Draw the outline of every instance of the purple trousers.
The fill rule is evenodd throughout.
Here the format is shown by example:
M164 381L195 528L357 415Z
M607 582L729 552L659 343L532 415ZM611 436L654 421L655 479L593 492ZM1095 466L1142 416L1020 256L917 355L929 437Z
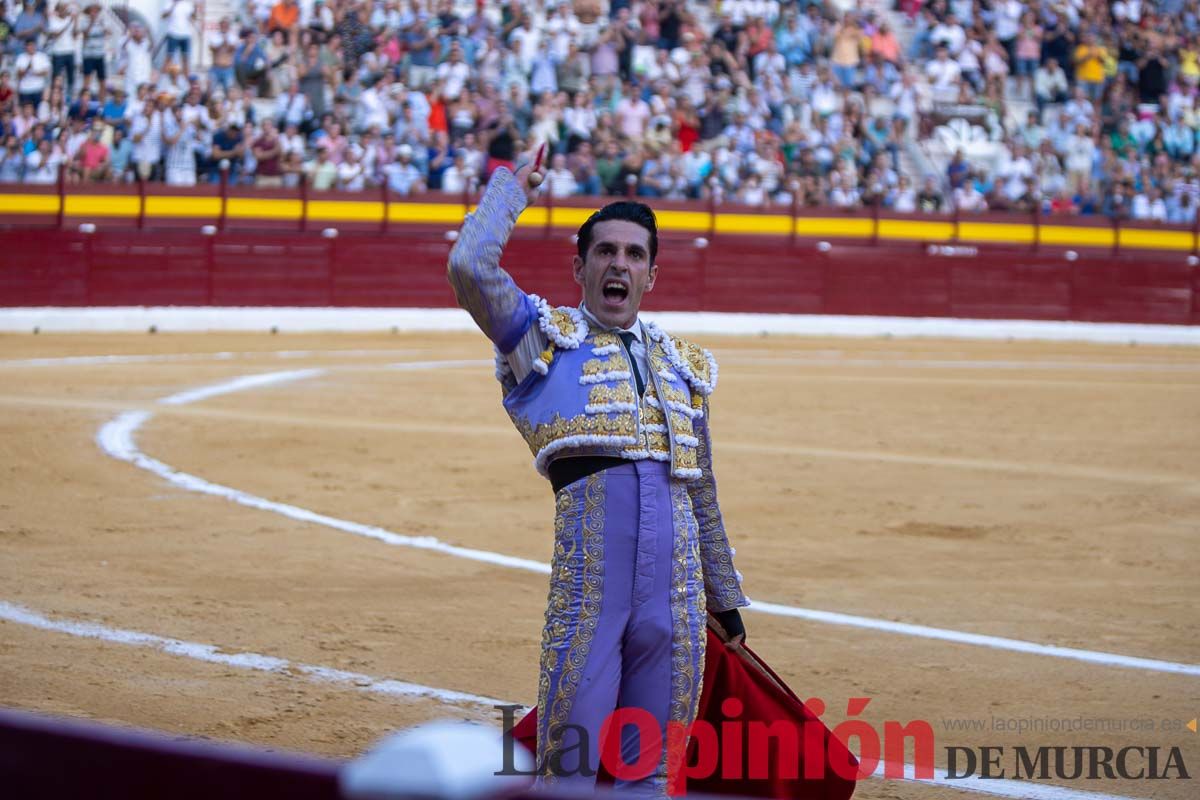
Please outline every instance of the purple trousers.
M562 488L556 496L555 543L539 679L538 736L540 783L574 787L591 785L599 768L600 730L607 717L618 707L635 707L650 713L665 744L667 723L689 726L694 719L701 691L706 637L705 595L696 521L686 485L671 478L666 463L644 460L601 471ZM643 781L616 784L661 792L667 784L667 747L661 746L649 775ZM637 727L627 726L622 730L621 751L625 764L636 764L642 751Z

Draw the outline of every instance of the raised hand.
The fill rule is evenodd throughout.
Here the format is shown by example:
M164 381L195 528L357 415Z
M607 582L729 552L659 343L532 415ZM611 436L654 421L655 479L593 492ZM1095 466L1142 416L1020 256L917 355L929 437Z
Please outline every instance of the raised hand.
M544 142L536 151L536 155L529 154L521 160L526 161L523 166L519 166L515 173L516 178L524 191L527 199L527 205L532 205L540 193L540 187L544 179L544 175L542 171L546 146Z

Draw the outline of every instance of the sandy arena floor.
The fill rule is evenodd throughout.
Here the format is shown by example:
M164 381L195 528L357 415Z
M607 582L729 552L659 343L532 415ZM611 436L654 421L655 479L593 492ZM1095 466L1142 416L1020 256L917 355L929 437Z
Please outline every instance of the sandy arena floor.
M550 557L552 497L500 406L482 338L470 335L281 335L0 336L0 598L58 622L85 622L210 645L220 654L251 652L290 660L289 668L268 672L0 621L0 702L7 705L328 754L351 755L392 729L439 716L495 720L487 706L373 693L368 675L529 704L535 700L538 645L548 580L543 574L386 542L193 491L104 452L96 437L103 426L133 409L153 412L132 435L138 449L157 464L259 497L396 533L547 563ZM713 405L716 465L722 504L749 594L760 601L1188 665L1200 664L1196 567L1200 538L1200 350L1046 344L700 337L722 364ZM1179 745L1191 774L1200 774L1200 737L1181 726L1200 712L1200 678L748 611L750 642L802 696L826 699L830 725L842 720L848 696L870 696L869 721L928 719L936 734L940 766L947 745ZM994 718L1154 720L1155 730L1017 733L994 730ZM1076 781L1072 788L1145 798L1197 797L1194 781ZM319 371L175 405L158 404L163 397L248 375L310 369ZM951 798L971 795L934 787L871 779L858 790L861 798ZM343 685L312 679L302 664L362 673ZM155 356L97 362L67 358L116 354Z

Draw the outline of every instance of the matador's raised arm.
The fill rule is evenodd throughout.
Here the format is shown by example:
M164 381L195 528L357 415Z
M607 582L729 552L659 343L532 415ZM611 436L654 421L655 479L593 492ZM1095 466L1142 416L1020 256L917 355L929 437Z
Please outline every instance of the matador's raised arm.
M513 173L500 166L494 173L476 211L467 215L449 259L448 277L460 306L469 312L477 325L502 353L510 353L520 342L536 318L536 305L516 284L510 275L499 266L501 252L527 202L527 197Z

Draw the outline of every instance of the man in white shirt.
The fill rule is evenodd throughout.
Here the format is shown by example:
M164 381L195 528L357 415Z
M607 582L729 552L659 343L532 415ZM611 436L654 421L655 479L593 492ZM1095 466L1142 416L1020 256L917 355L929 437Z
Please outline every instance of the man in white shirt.
M37 50L36 42L31 39L25 42L25 50L16 58L15 67L17 78L17 88L20 105L32 105L36 108L42 99L51 69L50 61L46 54Z
M30 152L26 158L26 163L24 177L25 183L41 184L45 185L54 183L58 179L59 166L63 159L62 154L52 148L52 143L47 139L43 139L38 142L37 149Z
M385 168L389 190L401 195L406 196L414 192L424 191L424 181L421 172L411 161L413 153L411 146L403 143L397 149L396 161Z
M934 97L938 102L952 102L957 97L961 75L961 69L958 62L949 58L949 47L940 44L937 49L935 59L926 65L926 74L932 86Z
M141 113L134 118L131 130L131 137L133 144L132 156L138 174L142 180L158 180L162 175L163 137L162 113L153 99L148 99Z
M544 182L550 195L554 198L562 198L574 195L578 189L576 180L572 172L566 168L566 158L562 153L553 155L551 163L551 168L546 174Z
M61 73L65 75L65 82L68 98L74 95L75 74L76 68L75 58L78 45L78 13L72 11L66 2L59 2L54 13L47 22L47 45L52 63L51 80L55 78Z
M366 130L373 127L381 130L389 126L389 116L377 83L371 83L362 90L358 99L358 122L359 130Z
M300 91L298 82L294 82L288 86L287 92L279 95L276 99L275 108L275 117L280 127L294 126L299 127L304 123L310 114L307 96Z
M467 190L474 191L477 180L467 164L466 153L460 149L455 152L453 164L445 170L442 176L442 191L447 194L460 195Z
M966 42L966 33L954 14L948 14L944 21L935 26L930 35L930 41L936 44L943 44L947 46L951 55L957 55Z
M459 97L470 76L470 69L463 59L462 49L458 40L451 43L448 59L436 67L436 77L442 81L442 94L445 99L450 101L455 100Z
M192 0L171 0L162 14L162 18L166 21L164 27L166 39L166 57L170 60L177 52L179 61L186 73L189 65L190 46L194 24L196 17L196 8Z
M357 149L353 147L348 147L345 153L343 162L338 167L338 180L339 188L344 191L362 191L365 187L365 170L359 159Z
M139 86L150 82L152 73L152 44L144 29L141 25L135 24L130 26L129 35L122 47L123 63L121 71L124 75L127 95L131 97L137 96Z

